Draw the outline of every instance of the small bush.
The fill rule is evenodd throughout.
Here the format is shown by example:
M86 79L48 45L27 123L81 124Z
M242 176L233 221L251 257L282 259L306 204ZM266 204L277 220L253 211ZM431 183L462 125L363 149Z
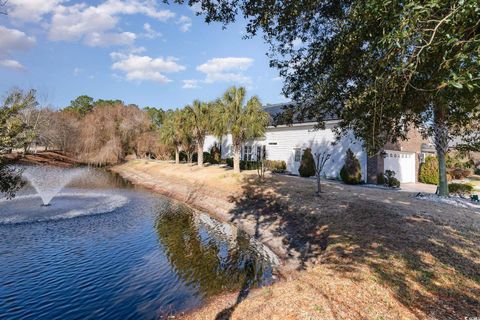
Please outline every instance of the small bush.
M396 188L400 187L400 181L396 178L395 177L395 171L390 170L386 170L384 176L384 185L391 188Z
M179 156L180 161L182 162L186 162L188 157L187 156L186 152L182 151L180 151Z
M256 170L258 167L258 162L254 161L250 161L240 160L240 169L243 170ZM226 159L225 159L228 166L233 168L233 158L228 158Z
M477 175L480 175L480 168L476 168L474 172L476 176Z
M286 170L286 165L285 161L281 160L266 160L266 166L271 172L278 173L284 173Z
M300 166L298 171L299 171L300 176L305 177L315 176L315 164L313 156L310 148L308 148L304 150L301 160Z
M427 156L424 163L421 164L420 168L419 181L423 183L429 184L438 185L439 181L438 164L437 158L433 156Z
M360 163L353 152L349 148L346 153L345 162L340 172L340 176L343 182L347 184L359 184L361 181L361 168Z
M211 163L211 157L209 152L203 152L203 162L206 163ZM198 154L196 153L194 153L192 157L192 162L197 162L198 160Z
M473 190L473 186L469 184L454 183L450 183L448 186L449 192L457 195L461 197L463 197L468 194L470 194Z
M210 163L215 164L219 164L221 161L221 155L220 150L216 144L214 144L210 150Z
M473 173L472 171L468 169L455 168L450 170L449 169L449 173L453 179L464 179L472 175Z

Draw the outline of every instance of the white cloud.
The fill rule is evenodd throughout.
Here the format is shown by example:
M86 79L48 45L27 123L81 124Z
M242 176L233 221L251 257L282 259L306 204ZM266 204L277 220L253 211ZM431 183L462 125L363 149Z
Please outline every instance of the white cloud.
M3 59L5 60L0 60L0 66L17 70L25 70L25 67L19 62L15 60L11 59Z
M10 0L7 2L8 8L8 15L12 18L17 21L26 22L38 22L42 19L44 15L53 11L61 2L61 0Z
M132 45L136 39L136 35L130 32L114 33L104 33L94 32L87 35L84 39L85 44L92 47L96 46L103 47L114 45Z
M148 80L162 83L166 83L172 81L163 74L165 73L173 73L185 70L185 67L177 63L178 59L171 57L162 58L164 57L153 58L148 56L140 56L131 54L127 55L122 53L112 52L111 55L112 59L117 60L112 66L112 69L121 71L125 73L125 79L132 81L139 81Z
M29 49L35 45L36 41L34 37L27 36L24 32L14 29L10 29L0 25L0 33L1 37L0 44L0 54L10 54L14 51L24 51Z
M198 84L198 80L192 79L186 79L188 80L183 80L183 84L182 88L189 89L199 88Z
M18 70L25 70L24 66L18 61L10 58L14 53L18 51L25 51L33 47L37 43L34 37L27 36L24 32L16 29L11 29L0 25L0 66Z
M154 30L149 23L145 23L143 27L143 28L145 31L146 32L141 35L146 38L153 39L162 36L162 34L161 33Z
M203 64L199 65L196 69L201 72L206 74L205 81L206 83L221 82L235 82L243 84L248 84L252 82L249 76L245 76L243 72L247 70L252 65L254 61L252 58L240 57L227 57L225 58L214 58L209 60Z
M180 31L185 32L189 31L192 25L192 21L189 17L182 15L176 22L176 24L180 25Z
M48 39L56 41L81 41L90 46L130 45L136 40L136 35L131 32L123 32L119 30L118 25L123 15L141 14L160 21L165 22L174 17L175 13L167 9L159 9L156 1L150 0L107 0L97 5L90 5L83 2L73 4L66 0L10 0L9 5L9 12L13 22L38 22L42 21L42 25L48 30ZM50 21L43 21L48 13Z

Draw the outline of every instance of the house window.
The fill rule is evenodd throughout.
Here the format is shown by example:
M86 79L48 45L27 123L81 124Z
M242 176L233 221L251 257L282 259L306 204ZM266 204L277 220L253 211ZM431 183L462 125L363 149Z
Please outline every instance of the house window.
M267 144L272 145L276 145L279 143L275 142L270 142Z
M301 160L301 149L299 148L295 148L294 151L294 161L296 162L300 162Z
M262 146L257 146L256 155L256 160L258 161L262 160L263 156L262 158Z
M244 160L251 161L252 159L252 146L244 146Z

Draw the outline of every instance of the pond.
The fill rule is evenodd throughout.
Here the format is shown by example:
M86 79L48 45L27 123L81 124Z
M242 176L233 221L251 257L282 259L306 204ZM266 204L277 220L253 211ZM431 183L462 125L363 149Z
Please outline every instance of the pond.
M276 258L269 250L235 227L218 221L205 214L196 212L185 206L143 189L134 187L117 176L101 170L86 169L52 199L50 207L41 207L42 201L30 186L25 187L14 200L0 200L0 316L9 319L68 319L72 318L91 319L156 319L197 307L208 298L227 290L233 290L270 283Z

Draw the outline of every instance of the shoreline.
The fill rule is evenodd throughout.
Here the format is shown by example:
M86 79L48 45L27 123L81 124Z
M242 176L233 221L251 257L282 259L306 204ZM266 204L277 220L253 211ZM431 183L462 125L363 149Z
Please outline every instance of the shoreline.
M300 253L293 253L288 248L283 245L284 237L275 235L266 228L259 228L257 222L246 219L240 219L230 212L236 211L234 197L239 195L230 195L231 198L217 195L219 194L202 192L202 188L194 187L196 181L184 179L174 181L172 178L165 175L160 179L143 171L132 170L125 165L129 162L107 168L107 170L116 173L133 184L143 187L162 195L180 202L197 210L206 213L215 218L223 222L231 224L245 232L273 252L279 258L280 264L274 268L280 277L287 278L291 272L298 269L301 263L300 258ZM251 210L257 209L252 207Z

